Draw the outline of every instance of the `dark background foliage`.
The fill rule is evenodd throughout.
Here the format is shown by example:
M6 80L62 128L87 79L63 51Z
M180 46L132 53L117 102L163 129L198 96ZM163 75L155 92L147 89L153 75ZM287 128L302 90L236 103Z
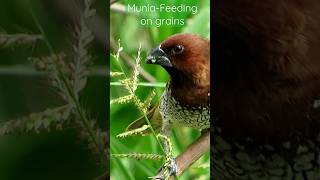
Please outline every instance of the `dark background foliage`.
M5 180L28 179L51 180L75 179L82 180L92 179L98 176L104 172L106 167L101 166L99 158L90 151L87 146L87 142L80 139L78 131L74 126L67 124L60 126L58 123L57 128L48 129L39 133L34 132L22 133L17 133L0 137L0 179ZM49 85L46 75L35 70L28 58L46 56L50 53L43 40L36 43L0 49L0 123L10 120L18 119L31 113L44 111L45 109L55 107L63 104L61 99L56 94L54 88ZM5 0L0 2L0 32L7 34L25 33L30 34L40 34L39 30L36 25L32 16L32 12L39 20L40 24L44 30L50 43L56 52L63 50L67 52L71 51L71 47L73 42L73 28L74 24L71 17L54 1L48 0L44 1L36 0L31 1L23 0ZM106 84L106 76L104 75L107 63L105 53L105 48L101 38L95 40L90 50L93 56L91 77L89 76L88 83L81 95L81 101L93 117L98 120L98 124L102 129L106 130L107 110L106 106L108 90ZM105 1L97 1L93 8L97 7L97 14L107 24ZM72 10L76 8L71 6Z

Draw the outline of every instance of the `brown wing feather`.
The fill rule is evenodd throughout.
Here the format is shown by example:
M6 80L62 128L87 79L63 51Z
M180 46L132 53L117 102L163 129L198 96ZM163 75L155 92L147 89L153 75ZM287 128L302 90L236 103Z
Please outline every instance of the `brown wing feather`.
M161 129L162 123L162 119L161 115L159 111L159 104L160 104L159 102L148 112L147 117L149 120L152 126L155 131L159 131ZM130 131L141 127L147 123L144 116L141 117L134 121L130 124L128 126L125 131ZM142 133L147 134L151 133L151 131L149 129Z

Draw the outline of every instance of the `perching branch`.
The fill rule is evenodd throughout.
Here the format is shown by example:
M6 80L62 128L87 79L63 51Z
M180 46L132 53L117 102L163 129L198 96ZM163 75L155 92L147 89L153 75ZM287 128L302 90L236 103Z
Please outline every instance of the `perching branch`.
M209 131L202 135L194 142L182 153L176 158L177 170L176 176L179 176L195 162L209 150L210 146L210 131ZM162 173L162 171L161 171L154 177L161 177ZM173 175L170 179L174 179ZM157 178L153 178L153 180L157 180Z

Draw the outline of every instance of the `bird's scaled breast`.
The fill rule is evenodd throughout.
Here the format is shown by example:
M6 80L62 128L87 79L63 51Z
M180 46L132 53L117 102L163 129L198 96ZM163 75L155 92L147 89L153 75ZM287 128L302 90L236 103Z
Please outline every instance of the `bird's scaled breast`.
M187 127L198 129L200 130L209 128L210 126L210 107L204 107L202 106L196 107L185 105L183 105L173 97L170 90L166 89L161 98L160 105L160 113L164 121L167 121L174 125L181 125Z

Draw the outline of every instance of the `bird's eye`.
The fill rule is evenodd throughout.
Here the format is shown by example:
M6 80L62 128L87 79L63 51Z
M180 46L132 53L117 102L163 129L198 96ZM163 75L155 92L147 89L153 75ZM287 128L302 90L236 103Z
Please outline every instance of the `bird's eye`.
M172 52L174 54L179 54L183 52L184 48L182 45L177 45L173 47Z

